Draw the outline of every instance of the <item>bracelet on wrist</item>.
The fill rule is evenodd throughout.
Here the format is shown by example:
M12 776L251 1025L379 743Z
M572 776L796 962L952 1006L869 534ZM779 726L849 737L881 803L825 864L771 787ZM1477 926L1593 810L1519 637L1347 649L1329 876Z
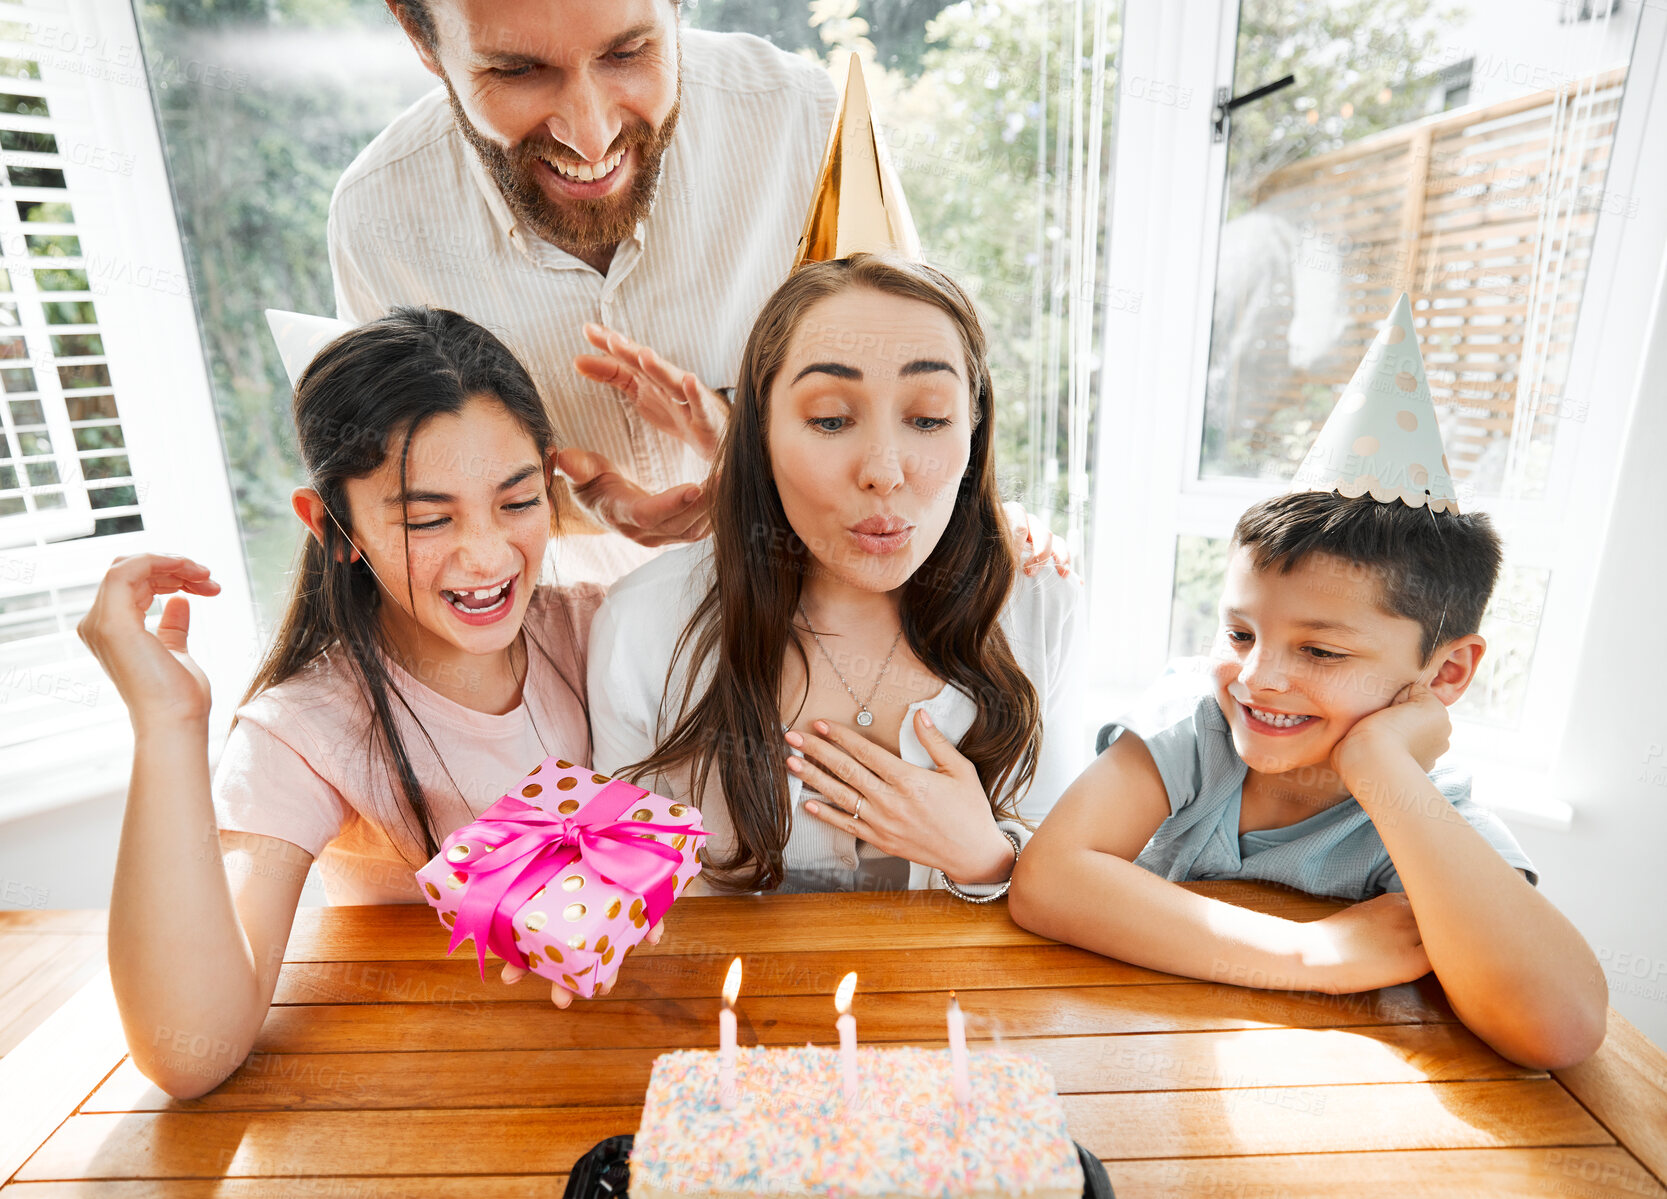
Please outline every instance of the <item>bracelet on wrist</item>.
M947 892L968 903L977 904L989 903L1006 895L1011 887L1012 873L1010 869L1007 879L999 885L999 889L986 895L974 895L963 890L940 869L937 872ZM1013 847L1013 861L1015 866L1021 849L1019 837L1007 829L998 829Z

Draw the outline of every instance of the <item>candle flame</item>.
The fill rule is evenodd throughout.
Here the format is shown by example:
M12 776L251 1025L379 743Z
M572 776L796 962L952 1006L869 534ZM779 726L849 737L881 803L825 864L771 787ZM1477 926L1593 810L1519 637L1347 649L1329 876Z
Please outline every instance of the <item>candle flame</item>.
M835 999L836 1009L840 1015L846 1014L849 1010L857 982L857 975L854 971L844 976L837 989Z
M726 1007L733 1007L738 995L742 977L742 961L738 956L732 962L728 970L723 987L723 997Z
M950 1007L957 1010L959 1006L956 994L952 989L949 999Z

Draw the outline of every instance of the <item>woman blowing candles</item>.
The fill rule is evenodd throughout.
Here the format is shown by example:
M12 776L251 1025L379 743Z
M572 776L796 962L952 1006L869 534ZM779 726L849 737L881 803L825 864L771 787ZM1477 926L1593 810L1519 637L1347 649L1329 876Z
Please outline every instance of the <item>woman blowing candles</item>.
M582 759L588 746L582 688L586 627L601 590L538 585L551 528L549 482L555 435L531 380L507 348L487 330L450 311L400 309L327 345L298 383L293 409L308 486L295 491L294 507L308 534L289 607L239 712L212 784L206 750L210 701L206 680L189 655L187 594L212 597L219 589L207 567L181 558L139 554L112 565L79 632L119 687L135 729L134 766L112 892L109 957L113 988L136 1065L169 1093L183 1098L208 1092L242 1062L264 1021L308 867L316 857L332 903L421 902L412 871L436 852L441 838L497 800L503 785L552 752ZM169 596L155 634L144 629L144 613L159 596Z
M596 768L698 803L710 834L702 883L735 889L840 890L948 886L971 898L1003 893L1029 822L1039 819L1087 755L1069 741L1080 593L1076 580L1020 573L995 484L993 398L983 332L967 295L942 273L912 262L861 254L799 268L766 304L749 339L711 490L711 541L670 551L617 583L592 626L589 683Z

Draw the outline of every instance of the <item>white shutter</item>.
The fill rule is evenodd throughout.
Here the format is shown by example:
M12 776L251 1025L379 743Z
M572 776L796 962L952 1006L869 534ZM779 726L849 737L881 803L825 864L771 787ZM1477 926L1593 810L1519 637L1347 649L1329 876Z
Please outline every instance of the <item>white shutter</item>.
M126 779L131 741L122 701L74 633L115 556L143 552L182 552L210 563L227 591L211 601L194 601L193 652L214 681L220 726L250 667L254 633L242 559L167 179L129 6L58 1L26 7L0 4L0 246L5 266L0 281L0 820L111 789Z

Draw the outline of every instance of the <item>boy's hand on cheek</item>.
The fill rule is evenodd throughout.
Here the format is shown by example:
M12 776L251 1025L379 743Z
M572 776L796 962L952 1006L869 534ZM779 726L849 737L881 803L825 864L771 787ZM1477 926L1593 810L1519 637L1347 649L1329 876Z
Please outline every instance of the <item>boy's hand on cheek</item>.
M1360 799L1362 789L1357 783L1370 780L1387 768L1410 757L1426 775L1449 747L1452 725L1446 707L1427 686L1415 682L1403 687L1389 705L1358 720L1332 750L1331 764L1345 784Z

